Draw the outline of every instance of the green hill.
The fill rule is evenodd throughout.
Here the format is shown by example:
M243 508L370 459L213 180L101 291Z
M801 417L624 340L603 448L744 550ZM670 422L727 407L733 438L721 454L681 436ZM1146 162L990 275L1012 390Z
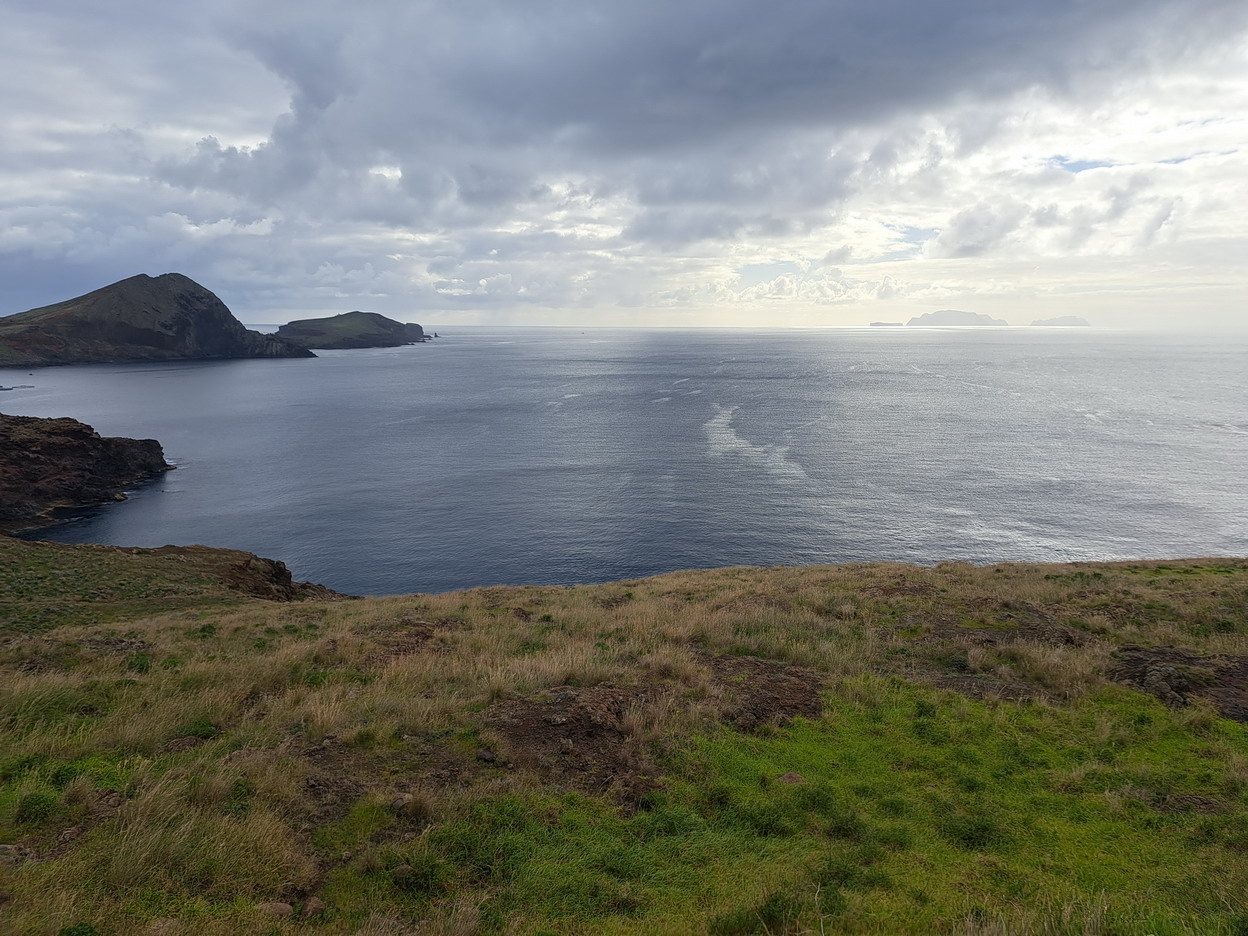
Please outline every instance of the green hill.
M425 337L422 326L412 323L402 323L373 312L353 311L326 318L298 320L281 326L276 333L278 337L312 349L347 349L381 347L393 347L424 341Z
M155 277L140 274L63 302L0 318L0 367L22 367L70 364L201 359L315 357L310 351L273 335L265 335L246 329L215 294L182 274L168 273Z
M1248 931L1248 561L1231 560L924 568L887 564L685 572L600 586L504 588L362 600L263 600L245 595L231 575L257 567L237 554L60 546L0 539L0 930L28 934L749 934L1241 934Z

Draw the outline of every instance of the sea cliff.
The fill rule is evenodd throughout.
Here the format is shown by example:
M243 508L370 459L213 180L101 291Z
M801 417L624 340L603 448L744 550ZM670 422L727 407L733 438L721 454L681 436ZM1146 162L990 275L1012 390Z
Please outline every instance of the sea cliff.
M51 522L57 509L79 507L124 499L124 488L173 468L165 460L158 441L100 436L91 426L69 418L47 419L0 414L0 533L35 527Z
M326 318L297 320L278 327L277 336L311 349L347 349L385 347L393 347L426 341L426 337L421 325L413 323L402 323L373 312L354 311Z
M0 318L0 367L29 367L69 364L201 359L315 357L310 350L273 335L264 335L245 328L214 293L178 272L153 277L141 274L63 302Z

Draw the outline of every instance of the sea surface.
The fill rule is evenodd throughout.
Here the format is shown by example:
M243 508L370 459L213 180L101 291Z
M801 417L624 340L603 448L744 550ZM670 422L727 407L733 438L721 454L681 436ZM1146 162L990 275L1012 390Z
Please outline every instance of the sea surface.
M39 538L143 546L198 543L244 549L285 561L297 576L355 594L429 592L500 583L587 583L697 567L886 561L1056 561L1248 554L1248 338L1138 335L1085 329L582 330L543 328L457 328L432 343L393 349L321 352L319 359L82 366L1 371L0 411L22 415L73 416L109 435L157 438L179 469L135 490L127 502L83 511Z

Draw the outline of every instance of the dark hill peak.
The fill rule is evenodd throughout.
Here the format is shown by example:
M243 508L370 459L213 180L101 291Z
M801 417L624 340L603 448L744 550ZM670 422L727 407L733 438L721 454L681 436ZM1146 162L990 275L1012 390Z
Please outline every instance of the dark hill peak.
M183 274L168 273L157 276L136 275L74 298L0 319L0 366L30 366L160 360L314 356L308 350L278 338L246 329L214 293Z

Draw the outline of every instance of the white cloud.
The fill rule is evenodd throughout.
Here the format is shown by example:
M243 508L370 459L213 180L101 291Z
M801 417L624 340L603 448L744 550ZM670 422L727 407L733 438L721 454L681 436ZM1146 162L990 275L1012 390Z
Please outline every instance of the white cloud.
M1043 303L1108 324L1164 318L1167 302L1198 293L1209 321L1235 321L1243 299L1248 226L1239 210L1248 193L1246 8L1228 0L1105 0L1101 3L880 0L875 4L696 0L685 4L377 2L366 13L332 2L219 3L211 11L138 0L116 8L66 2L17 5L0 43L0 310L17 311L141 271L180 270L201 280L252 321L365 307L419 320L637 323L862 322L956 304L1022 321Z

